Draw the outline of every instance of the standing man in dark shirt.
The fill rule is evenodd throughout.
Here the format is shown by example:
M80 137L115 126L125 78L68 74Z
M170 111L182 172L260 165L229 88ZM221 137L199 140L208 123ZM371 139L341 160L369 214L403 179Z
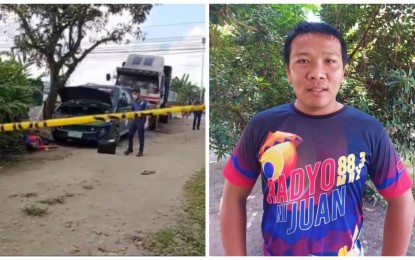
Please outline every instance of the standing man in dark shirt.
M136 131L138 133L139 145L139 151L137 155L139 157L143 156L144 142L144 134L145 128L146 116L140 116L142 117L137 117L133 119L130 123L129 130L128 149L123 154L128 155L133 152L133 139ZM141 98L140 89L138 88L133 90L132 94L133 98L132 107L131 106L132 111L140 111L148 109L148 102L142 99Z
M193 125L192 129L195 130L196 125L198 131L200 127L201 118L203 110L193 111L194 115ZM201 101L200 98L196 98L196 99L193 104L195 106L201 105Z

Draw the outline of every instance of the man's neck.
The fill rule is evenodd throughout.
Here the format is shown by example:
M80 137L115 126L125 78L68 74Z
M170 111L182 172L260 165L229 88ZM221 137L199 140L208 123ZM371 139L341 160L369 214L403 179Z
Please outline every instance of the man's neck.
M299 111L307 115L314 116L322 116L331 114L336 112L340 110L344 107L344 105L336 101L334 104L329 107L319 108L304 107L296 100L294 103L295 108Z

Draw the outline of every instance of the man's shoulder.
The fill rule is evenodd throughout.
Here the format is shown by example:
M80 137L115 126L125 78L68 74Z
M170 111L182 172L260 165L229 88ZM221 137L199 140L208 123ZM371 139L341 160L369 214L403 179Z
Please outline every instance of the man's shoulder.
M253 116L252 121L255 123L263 123L267 121L274 121L279 118L283 118L288 116L292 114L293 112L290 102L286 104L284 104L273 107L259 112Z
M259 112L252 117L249 122L247 126L251 131L259 133L266 133L272 129L277 129L281 123L291 116L294 112L291 107L290 103L287 104L279 105Z
M135 104L140 105L147 105L148 103L148 101L144 99L141 99L135 102L137 103Z
M371 115L363 111L351 106L349 106L345 115L348 120L351 120L357 124L355 125L360 125L364 127L368 126L369 125L373 127L382 127L383 129L383 124L377 119Z

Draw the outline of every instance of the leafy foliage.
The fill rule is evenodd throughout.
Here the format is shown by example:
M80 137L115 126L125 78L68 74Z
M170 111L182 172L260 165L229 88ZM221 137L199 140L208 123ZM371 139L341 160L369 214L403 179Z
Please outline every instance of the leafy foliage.
M198 97L200 97L200 88L196 85L189 81L189 74L184 74L180 80L178 77L173 78L171 82L171 89L177 93L178 97L178 102L184 103L189 100L193 100Z
M285 69L281 53L284 37L298 22L306 20L306 12L312 12L341 31L347 43L350 62L346 68L346 79L338 95L339 101L356 107L372 115L384 124L400 155L414 164L415 132L415 86L414 82L415 56L413 49L413 40L415 36L415 5L406 4L360 5L344 5L334 4L317 6L312 5L233 5L211 4L210 9L210 149L214 150L219 159L226 154L231 152L242 130L250 118L257 112L273 106L294 101L293 91L286 81Z
M0 9L2 20L6 23L16 16L19 23L19 34L15 39L15 46L31 60L35 60L39 65L46 63L49 70L51 88L45 106L44 115L45 119L51 118L57 97L57 89L64 87L71 74L82 60L99 45L111 42L120 43L124 40L128 42L125 36L133 34L137 39L142 34L138 26L146 20L146 16L153 6L149 4L85 4L81 5L57 4L51 4L47 5L41 4L26 5L20 4L1 4ZM131 19L110 29L106 28L110 15L120 15L125 12L129 12Z
M285 68L281 53L285 35L300 21L304 21L307 11L318 9L315 5L230 5L212 4L210 10L210 149L214 150L219 159L231 151L242 130L251 117L257 112L279 104L290 102L294 98L292 89L286 81Z
M29 109L33 104L33 96L37 89L31 84L32 82L27 78L29 75L27 71L27 67L22 65L16 61L12 60L2 61L0 59L0 123L20 122L27 119ZM23 133L19 132L0 132L0 150L2 154L9 152L14 152L19 151L22 146Z
M413 40L415 36L415 5L406 4L369 5L323 5L320 14L323 20L332 24L343 32L348 47L350 61L347 68L346 86L342 89L340 97L344 101L372 115L384 124L396 148L401 156L415 163L415 123L413 119L415 115L415 56L413 50Z

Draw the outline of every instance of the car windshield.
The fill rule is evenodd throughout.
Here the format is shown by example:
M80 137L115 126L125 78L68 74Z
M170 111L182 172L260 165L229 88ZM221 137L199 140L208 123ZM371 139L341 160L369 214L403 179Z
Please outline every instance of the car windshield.
M140 93L145 94L154 94L158 93L158 79L157 77L153 77L141 75L128 75L120 74L118 78L118 84L122 85L126 85L131 87L134 88L140 88L143 92Z

